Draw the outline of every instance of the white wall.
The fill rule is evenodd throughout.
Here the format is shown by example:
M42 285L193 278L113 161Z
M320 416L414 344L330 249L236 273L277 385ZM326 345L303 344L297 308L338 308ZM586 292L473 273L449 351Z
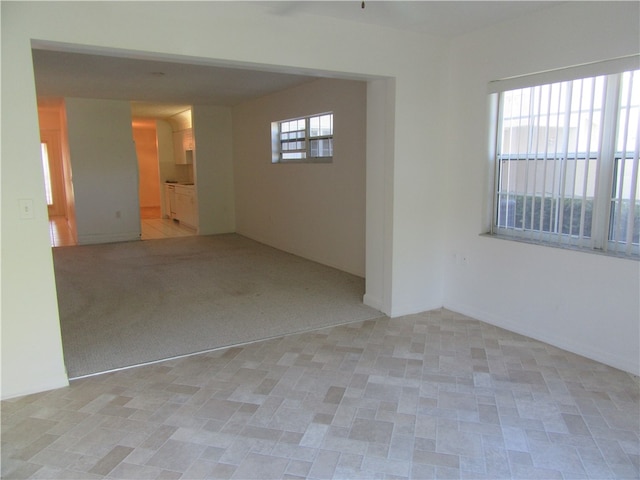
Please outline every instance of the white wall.
M363 300L365 304L384 311L386 306L391 305L393 227L393 162L388 160L393 158L395 116L395 79L379 79L367 83L366 199L366 239L365 243L366 255L365 268L366 292Z
M232 127L232 116L230 107L194 105L192 111L193 130L196 146L194 166L194 174L196 186L198 215L199 219L198 233L203 235L235 232L234 182L233 171Z
M357 81L322 79L279 93L248 102L234 108L233 125L237 232L248 237L294 254L364 277L365 251L365 167L366 83ZM272 163L271 122L330 111L334 113L334 155L332 163Z
M446 194L448 209L447 247L442 253L447 262L444 305L449 308L635 373L640 373L640 349L639 264L635 261L501 240L478 236L488 230L491 170L488 159L488 106L487 83L492 80L626 55L640 51L638 3L589 2L569 3L521 19L456 39L451 46L448 96L451 114L448 120L448 186ZM467 264L456 259L467 258Z
M541 334L558 331L557 343L575 337L585 351L605 352L613 362L637 368L637 265L621 260L567 252L555 254L546 249L477 237L484 228L482 205L486 200L486 82L495 78L619 55L638 47L637 3L568 2L550 12L532 16L521 25L504 25L457 40L449 52L445 41L428 36L329 19L266 14L258 2L1 2L2 119L2 144L1 185L2 241L2 398L66 385L62 355L40 159L37 112L30 43L84 46L90 51L129 50L141 58L193 57L196 61L320 73L369 81L366 100L378 109L394 111L381 123L367 127L367 152L385 152L367 157L367 200L378 191L377 209L366 208L367 233L377 236L366 244L367 297L392 316L446 305L497 323L506 323ZM511 297L501 306L494 301L498 286L515 295L518 286L508 283L511 261L529 256L539 264L581 274L588 270L597 281L592 284L583 276L564 298L552 298L536 312ZM34 199L34 219L24 220L19 217L19 199ZM522 286L544 295L540 268ZM453 251L469 252L469 265L464 270L450 263ZM601 305L585 295L601 289L610 295ZM626 282L626 290L605 281L616 277ZM451 135L445 138L446 112L454 112L449 122ZM598 342L599 327L604 320L610 323ZM457 183L446 188L442 180L446 174ZM441 75L451 58L451 76ZM306 42L290 42L300 35Z
M394 183L387 182L383 175L371 175L380 183L366 186L370 191L384 191L384 209L395 217L377 229L385 214L367 210L367 223L373 232L385 232L385 242L372 242L366 253L368 265L375 264L372 274L384 276L366 284L381 286L385 291L374 294L384 312L418 311L440 306L443 293L438 280L442 275L441 245L444 216L426 205L441 197L442 183L437 175L427 175L432 164L438 169L443 156L438 153L442 133L438 116L425 122L425 112L435 111L444 42L427 36L317 17L300 18L270 14L262 2L2 2L2 116L12 122L2 122L2 313L2 366L7 372L2 379L2 396L7 397L64 383L66 377L36 374L54 367L62 371L59 336L41 334L57 327L54 278L52 270L38 144L38 127L30 43L96 52L133 51L138 58L170 59L187 56L199 62L248 66L361 79L394 78L394 128L385 124L386 131L394 131L395 144L366 168L393 172ZM17 216L18 198L35 199L37 219L23 223ZM368 96L390 96L390 91L370 91ZM29 298L51 299L43 302L23 302L28 291ZM305 37L304 43L291 44L290 38ZM23 318L33 319L28 328ZM384 131L375 137L386 138Z
M67 98L65 101L73 186L75 198L75 207L78 244L84 244L136 240L140 239L140 214L138 190L138 166L132 130L130 105L128 101L99 100L91 99Z
M51 249L48 228L48 216L44 190L44 179L41 165L37 112L29 43L22 34L14 35L21 27L6 19L10 16L2 3L1 21L2 81L1 164L1 276L1 347L2 397L5 398L65 386L68 382L62 358L62 351ZM33 218L21 218L20 199L33 200ZM7 76L7 65L11 65L12 74ZM13 96L13 92L23 92Z

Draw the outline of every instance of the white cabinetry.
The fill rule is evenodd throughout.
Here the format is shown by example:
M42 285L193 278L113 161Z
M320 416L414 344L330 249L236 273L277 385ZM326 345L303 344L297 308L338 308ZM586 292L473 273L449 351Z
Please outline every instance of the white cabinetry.
M176 202L175 193L175 184L165 184L165 206L166 210L165 213L168 218L172 219L176 218L175 215Z
M171 218L177 219L180 223L193 228L198 228L198 218L196 197L194 185L175 185L175 216Z
M192 128L173 132L174 159L176 164L184 165L193 163L195 152L195 146Z

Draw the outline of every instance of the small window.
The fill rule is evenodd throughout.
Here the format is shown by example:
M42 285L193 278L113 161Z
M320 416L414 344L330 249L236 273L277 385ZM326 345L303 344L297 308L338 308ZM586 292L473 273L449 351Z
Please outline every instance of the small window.
M496 145L495 203L493 225L493 232L504 236L554 245L578 247L637 257L640 237L639 159L640 70L597 76L504 91L500 92Z
M331 162L333 155L333 113L325 113L316 115L281 121L272 123L272 163L298 162Z

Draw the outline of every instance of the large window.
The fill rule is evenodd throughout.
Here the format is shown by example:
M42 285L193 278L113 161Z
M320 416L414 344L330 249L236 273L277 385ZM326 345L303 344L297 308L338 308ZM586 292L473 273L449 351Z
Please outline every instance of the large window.
M333 155L333 113L325 113L316 115L276 122L272 122L272 159L273 163L286 162L331 162Z
M496 136L496 189L493 222L493 233L523 240L585 248L625 255L637 255L640 241L640 196L638 191L640 138L640 70L592 76L501 91L499 95Z

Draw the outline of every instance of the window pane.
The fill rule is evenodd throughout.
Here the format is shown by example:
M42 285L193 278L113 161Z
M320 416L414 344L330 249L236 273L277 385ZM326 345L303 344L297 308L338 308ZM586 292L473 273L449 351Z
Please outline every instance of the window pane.
M334 115L330 114L323 115L314 117L310 117L309 121L310 123L310 129L309 133L311 137L325 136L329 136L333 134L333 127L332 123Z
M310 124L309 131L310 137L315 137L320 135L320 118L318 117L311 117L309 120Z
M596 170L600 138L600 128L606 80L603 76L503 92L502 98L501 137L499 156L498 196L496 226L534 232L562 234L587 239L591 234L592 217Z
M633 183L637 186L639 180L637 167L635 170L635 183L632 177L632 166L631 162L624 162L620 159L617 159L615 172L616 178L614 196L611 203L611 209L610 240L619 243L626 244L628 240L633 244L637 245L640 244L640 201L636 195L632 195L631 187Z
M278 160L304 160L308 158L326 158L331 159L333 155L333 114L324 114L272 123L272 162L277 163Z
M332 123L333 119L333 115L332 114L328 114L320 117L320 134L324 136L327 135L332 135L333 133L333 127Z
M316 140L312 140L310 145L312 157L331 157L333 154L332 143L332 139L320 139Z
M626 151L633 152L637 147L639 114L640 106L640 70L633 72L625 72L622 77L621 93L620 95L621 103L619 115L618 137L616 147L618 152Z
M640 122L640 71L623 73L620 94L620 106L618 114L618 125L616 143L616 153L611 208L611 215L609 239L628 252L631 246L639 244L640 230L640 198L638 194L639 172L638 159L639 155L638 134Z
M552 243L575 245L635 255L640 254L640 70L501 92L496 144L496 201L494 215L495 231L519 238Z
M282 155L282 159L285 160L296 160L305 159L306 157L306 153L302 152L292 152L288 153L283 153Z

